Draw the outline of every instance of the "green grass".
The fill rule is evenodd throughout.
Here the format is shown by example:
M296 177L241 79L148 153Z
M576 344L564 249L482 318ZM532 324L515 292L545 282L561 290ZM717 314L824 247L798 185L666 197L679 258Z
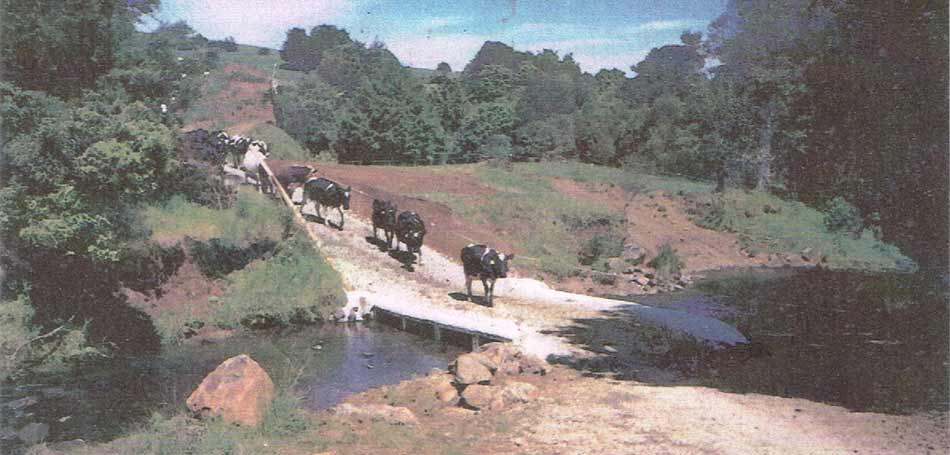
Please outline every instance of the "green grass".
M480 165L473 174L482 183L497 190L495 194L483 199L473 199L446 197L441 200L465 217L470 217L510 233L511 241L519 247L522 259L515 259L528 268L535 268L551 275L558 279L566 277L583 267L578 254L591 233L586 233L586 226L599 220L606 220L607 226L602 234L623 237L624 214L601 203L580 201L556 191L547 180L529 168L518 166L512 171Z
M859 236L829 232L824 222L823 211L796 201L787 201L768 193L732 190L720 195L713 192L714 184L677 177L651 175L628 170L565 161L538 163L516 163L510 170L484 165L438 166L419 168L421 172L445 174L469 172L483 184L498 192L486 198L469 198L459 194L419 192L414 195L446 204L461 215L492 226L507 233L511 242L519 246L523 254L519 266L537 269L562 277L579 268L577 253L590 236L579 238L576 227L590 220L602 218L617 226L625 215L598 203L578 201L556 191L547 178L564 178L588 185L613 184L631 193L659 191L672 195L685 195L698 209L693 219L699 226L736 233L744 246L760 253L777 252L799 254L808 247L827 257L826 267L872 270L897 270L913 263L895 247L877 240L868 230ZM626 236L614 226L613 231L598 234Z
M710 228L737 233L746 247L767 252L792 252L796 254L808 248L827 256L827 266L831 268L875 270L880 271L902 269L901 263L913 263L898 248L875 239L869 232L857 237L844 233L830 233L824 223L825 213L797 201L787 201L770 194L752 191L729 190L722 194L692 195L701 204L709 204L709 210L696 216L697 223ZM766 205L776 209L779 213L766 213Z
M163 204L144 207L140 213L143 226L152 232L151 239L169 243L173 243L186 237L202 241L218 238L243 246L262 240L281 241L292 222L291 215L284 209L252 189L240 188L234 203L229 209L217 210L189 202L180 197L175 197Z
M225 279L228 284L227 293L216 302L211 302L210 322L220 327L237 327L244 324L262 323L284 325L294 322L313 322L326 319L345 302L341 277L312 246L305 234L299 233L280 244L272 257L264 261L256 261L245 268L231 273Z
M249 132L249 136L253 138L265 141L268 145L271 159L307 161L313 158L301 145L282 129L274 125L268 124L259 124Z
M523 175L567 178L582 183L593 183L608 182L632 192L660 190L671 194L686 193L704 193L711 192L715 186L711 183L695 181L680 177L662 176L625 171L621 169L569 161L560 162L530 163L520 163L515 165L515 172Z
M235 425L218 420L200 421L194 420L182 414L168 417L159 413L154 413L149 421L131 430L127 436L102 446L85 446L69 452L76 455L99 453L135 453L143 455L218 454L263 453L274 453L274 447L300 442L317 428L316 418L299 408L300 398L291 385L281 384L275 382L275 396L270 409L258 427L250 428ZM40 451L35 453L48 453Z
M219 239L242 248L250 248L252 244L269 241L277 244L272 255L252 262L242 269L231 272L223 277L225 292L223 296L172 310L164 311L154 318L155 325L166 343L174 343L180 339L186 324L198 321L222 327L234 328L254 322L282 325L294 322L304 323L327 318L343 301L342 280L303 234L295 231L290 215L286 209L252 190L242 188L233 206L224 210L215 210L175 198L160 206L150 206L143 209L142 222L152 233L152 240L173 243L188 237L203 242Z

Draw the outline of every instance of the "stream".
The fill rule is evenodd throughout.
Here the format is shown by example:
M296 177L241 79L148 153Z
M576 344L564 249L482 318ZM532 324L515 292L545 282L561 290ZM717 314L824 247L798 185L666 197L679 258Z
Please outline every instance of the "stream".
M684 382L714 387L725 391L801 398L843 406L854 411L904 414L933 411L948 412L950 330L947 292L942 278L924 274L868 273L807 269L738 269L712 273L692 287L675 293L636 297L637 302L654 307L673 309L715 318L735 326L752 342L729 349L705 349L694 344L681 344L649 360L665 371L676 371Z
M71 373L33 379L29 384L7 385L0 392L0 427L6 436L0 446L0 453L9 453L23 449L8 436L13 431L31 423L41 423L49 426L48 442L82 439L86 441L105 441L113 439L145 422L153 412L178 413L185 410L184 401L205 376L224 360L238 354L247 353L261 364L277 385L292 383L303 399L302 403L307 409L320 410L333 406L349 395L424 374L433 368L444 368L464 349L424 339L372 321L358 324L330 324L265 333L240 334L216 344L190 344L166 347L158 357L104 361L76 366Z

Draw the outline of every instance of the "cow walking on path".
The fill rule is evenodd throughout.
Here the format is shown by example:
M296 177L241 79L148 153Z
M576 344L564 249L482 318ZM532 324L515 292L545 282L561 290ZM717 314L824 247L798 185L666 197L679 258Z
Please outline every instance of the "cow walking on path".
M344 188L338 183L322 177L312 177L306 181L304 186L305 200L314 202L316 213L318 217L326 220L321 213L321 206L338 209L340 216L340 221L338 227L342 231L344 224L344 217L343 210L349 210L351 187Z
M422 265L422 258L421 249L426 232L425 223L417 213L410 211L399 213L396 224L396 251L399 252L399 242L405 243L408 253L416 253L418 256L418 263Z
M513 254L500 253L484 245L474 244L469 244L461 250L461 256L466 282L467 299L472 300L472 280L477 277L482 281L485 292L485 298L488 306L493 306L493 292L496 279L507 277L508 269L508 261L514 258Z
M374 198L373 203L372 221L373 227L373 237L378 240L377 230L382 229L386 239L386 249L392 248L392 242L395 236L397 220L397 206L390 201L385 201Z

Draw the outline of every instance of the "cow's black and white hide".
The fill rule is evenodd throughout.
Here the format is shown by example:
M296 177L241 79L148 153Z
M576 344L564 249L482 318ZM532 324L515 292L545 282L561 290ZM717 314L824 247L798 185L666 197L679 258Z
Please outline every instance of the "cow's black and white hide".
M240 168L243 159L251 141L247 138L240 136L232 136L228 138L226 149L232 160L232 165L236 168Z
M340 217L339 229L342 230L344 225L344 217L343 210L349 210L351 188L348 186L344 188L339 184L323 177L311 177L304 184L305 202L314 202L316 213L318 217L325 219L321 213L321 207L335 208L339 211ZM304 210L302 205L301 212Z
M258 150L249 148L247 152L244 155L241 168L245 173L245 183L248 182L247 178L252 176L257 179L261 189L264 190L268 184L264 183L265 181L269 182L262 168L261 164L266 158L266 156ZM264 177L262 181L262 176Z
M373 227L373 235L374 239L378 239L377 230L382 229L386 239L386 248L392 248L392 241L395 235L397 216L397 206L391 201L385 201L374 198L373 203L372 221Z
M244 155L241 166L245 171L245 176L256 176L260 191L268 195L274 192L269 178L261 165L262 162L267 159L267 147L265 142L256 140L250 142Z
M422 258L421 249L426 231L425 223L417 213L410 211L406 211L399 214L396 223L396 251L399 251L399 243L401 242L405 244L409 253L416 253L418 256L418 261L421 266Z
M514 254L507 254L501 253L484 245L474 244L469 244L461 250L461 256L466 282L466 291L470 301L472 298L471 281L477 277L482 281L488 306L493 306L493 292L496 279L507 277L508 269L508 261L514 258Z

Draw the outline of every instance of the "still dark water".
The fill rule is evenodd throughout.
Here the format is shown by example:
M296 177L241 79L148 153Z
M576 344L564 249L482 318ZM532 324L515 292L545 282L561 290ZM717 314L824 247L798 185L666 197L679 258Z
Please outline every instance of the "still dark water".
M432 368L443 368L461 352L461 348L438 343L379 324L368 322L359 324L331 324L275 333L236 336L217 344L168 347L159 357L88 364L76 368L72 374L36 379L35 383L4 387L0 394L0 429L17 429L31 422L41 422L50 425L48 441L60 441L80 438L90 442L114 439L143 422L154 412L178 413L185 410L184 400L205 376L224 360L246 352L266 369L276 384L294 383L308 409L323 409L334 405L349 395L382 385L395 383L426 372ZM33 404L14 410L17 399L36 400ZM0 448L0 454L20 448L7 441Z
M948 410L948 348L950 344L950 317L945 279L923 274L882 274L787 269L783 270L740 270L721 272L701 282L693 289L668 295L636 299L641 303L713 316L733 324L750 339L751 344L731 349L675 349L655 359L660 366L679 371L688 380L730 391L802 398L839 405L858 411L905 413Z

